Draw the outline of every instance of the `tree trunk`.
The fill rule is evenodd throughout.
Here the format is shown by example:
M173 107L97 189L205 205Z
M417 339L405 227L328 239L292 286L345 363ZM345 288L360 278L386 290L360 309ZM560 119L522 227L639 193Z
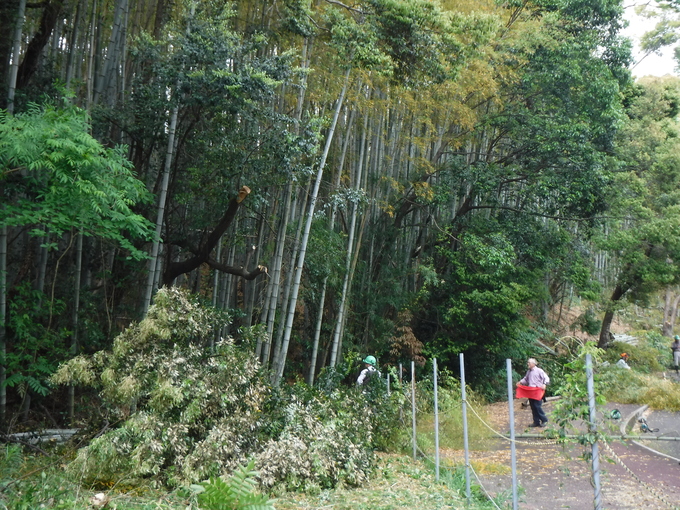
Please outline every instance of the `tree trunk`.
M7 102L9 86L10 72L10 62L15 42L15 36L17 17L19 10L19 0L4 0L0 5L0 108L7 108Z
M75 20L69 44L69 50L67 60L65 77L66 89L70 88L71 81L73 76L74 62L77 52L79 38L79 34L82 16L85 9L83 0L78 2L76 10Z
M113 25L108 47L105 57L104 63L101 67L95 81L93 99L94 104L98 103L100 98L104 91L105 87L110 86L112 81L110 75L115 72L120 51L120 42L123 22L127 8L127 0L116 0L115 7Z
M153 35L154 39L159 40L162 35L162 30L165 25L168 0L158 0L156 7L155 18L154 22Z
M340 303L338 312L336 325L334 329L329 366L334 367L340 354L341 334L343 327L346 306L349 287L351 263L354 247L354 240L356 228L356 223L358 211L358 203L355 201L352 205L352 210L348 237L346 259L346 268L344 277ZM361 187L363 169L367 140L369 138L368 127L369 116L366 114L364 120L359 157L357 163L357 169L355 179L355 186L358 191Z
M672 297L672 291L670 287L665 288L664 305L662 327L662 336L671 336L670 317L670 313Z
M223 291L224 295L222 299L223 306L222 309L227 309L232 307L232 300L235 293L234 290L236 277L233 275L226 273L225 275L226 279ZM236 248L233 244L228 251L227 261L227 265L234 265L236 254ZM223 334L225 337L229 335L231 324L227 323L223 329ZM234 230L238 232L239 226L239 222L237 217L234 223Z
M342 107L349 82L351 68L348 68L345 75L342 91L338 100L324 150L322 155L313 190L310 199L310 203L296 267L291 299L287 314L285 331L280 355L276 361L273 384L278 385L283 375L288 348L292 331L292 327L299 290L309 236L319 190L327 157L329 152L340 111Z
M246 321L245 326L249 327L252 326L254 305L256 296L258 294L257 281L251 280L248 283L249 290L246 303L245 310L246 315L245 319ZM265 215L263 214L261 218L257 243L253 248L255 258L254 263L255 267L259 267L260 256L263 244L265 226L266 226L264 219Z
M611 334L610 330L613 319L615 313L614 306L623 296L627 289L623 289L619 284L617 284L609 301L608 306L603 319L598 344L598 348L605 348L611 341Z
M257 266L254 270L250 271L243 267L236 267L228 266L210 258L210 254L217 244L222 236L234 221L240 205L250 192L248 186L243 186L236 197L232 198L225 213L215 228L198 248L193 256L188 259L169 263L163 274L163 285L173 285L174 280L179 276L193 271L205 263L214 269L242 277L246 280L252 280L267 270L264 266Z
M7 108L8 113L12 114L14 111L14 100L17 83L20 57L22 33L25 15L26 0L20 0L19 7L14 34L12 50L12 62L10 68L10 73L8 83Z
M76 357L78 346L78 322L81 280L83 247L83 236L81 231L76 235L78 236L76 250L76 263L74 283L74 299L72 319L72 325L73 331L71 340L70 353L71 357ZM75 389L74 385L69 385L68 407L69 411L69 422L73 428L75 420L74 404L75 398Z
M174 141L177 123L179 107L177 105L173 107L170 123L164 169L158 203L155 232L149 262L146 289L143 304L143 316L145 315L151 303L153 293L156 264L158 256L165 211L172 159L173 155Z
M124 17L124 22L120 45L121 49L120 80L116 98L111 97L112 101L120 101L121 105L125 103L126 94L127 68L127 42L129 22L129 17L130 9L129 2L126 2L126 5ZM121 141L118 143L122 143L122 139Z
M322 324L327 283L328 277L326 276L324 280L320 297L317 319L315 325L314 336L312 346L312 351L307 379L307 383L309 386L313 386L315 378L319 343Z
M293 245L291 252L289 268L286 274L281 304L281 319L277 333L276 341L273 345L274 359L274 364L276 364L281 351L285 330L285 324L286 312L290 303L291 292L295 268L302 236L303 221L309 195L309 190L312 182L309 182L304 193L304 197L301 202L300 213L298 217L298 225ZM267 356L265 363L269 363L269 357ZM295 206L292 211L295 211Z
M268 308L266 316L262 318L262 322L266 324L267 332L266 339L263 346L258 347L256 354L266 364L269 360L276 316L276 309L277 309L283 258L286 239L287 228L291 210L293 183L289 182L286 187L284 205L280 220L273 266L269 281L269 287L270 295L268 301Z
M327 290L328 276L325 276L323 283L319 301L317 321L315 327L312 345L312 352L310 365L307 377L307 382L312 387L315 379L320 338L325 306L325 299ZM344 163L351 136L351 130L355 116L355 111L353 108L350 112L346 127L346 131L339 162L331 193L339 188ZM333 204L328 228L332 231L334 228L337 212L337 206Z
M96 74L95 67L95 58L96 48L100 46L101 38L101 31L98 27L100 26L96 23L97 17L97 8L98 2L95 0L93 1L91 17L89 24L89 38L88 45L89 51L87 57L87 64L85 82L86 80L86 108L88 112L91 111L94 89L94 78Z
M269 282L268 297L266 301L267 309L261 322L267 325L266 339L263 346L258 345L257 354L265 364L269 363L273 341L273 337L276 320L276 312L279 302L284 251L287 237L287 229L291 215L291 209L293 190L293 183L289 182L286 188L284 204L277 239L274 261L274 265ZM300 126L307 86L308 73L302 72L299 85L294 117L296 134L300 134ZM303 42L301 56L301 68L305 70L309 69L312 40L306 36ZM282 307L286 304L288 300L283 300ZM296 242L300 238L296 236Z
M7 276L7 243L8 231L7 226L3 225L0 229L0 360L4 360L6 355L6 326L5 322L6 318ZM6 388L5 384L6 376L6 367L4 363L0 363L0 430L4 430L6 422Z
M39 291L42 294L44 290L46 277L47 265L49 257L49 250L48 246L50 241L50 235L47 234L39 239L43 240L37 248L39 256L39 266L35 289ZM43 305L39 301L38 306Z
M359 254L362 244L363 232L364 234L367 219L367 215L363 215L354 249L351 265L349 270L348 295L351 295L351 291L354 277L358 261ZM346 311L343 314L343 318L341 322L341 327L338 348L338 353L342 353L342 346L348 315Z
M671 288L667 288L665 295L664 316L662 330L662 335L669 337L673 336L674 327L677 316L678 305L680 304L680 293L673 298L673 292Z

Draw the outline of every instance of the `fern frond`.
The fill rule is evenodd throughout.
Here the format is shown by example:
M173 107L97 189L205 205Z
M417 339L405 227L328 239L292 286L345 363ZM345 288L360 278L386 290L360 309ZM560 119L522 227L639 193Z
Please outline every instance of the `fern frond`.
M255 493L256 487L255 477L259 474L254 469L254 460L251 459L246 466L239 466L227 482L221 478L212 478L207 482L201 484L205 492L197 494L200 508L206 510L276 510L266 495Z

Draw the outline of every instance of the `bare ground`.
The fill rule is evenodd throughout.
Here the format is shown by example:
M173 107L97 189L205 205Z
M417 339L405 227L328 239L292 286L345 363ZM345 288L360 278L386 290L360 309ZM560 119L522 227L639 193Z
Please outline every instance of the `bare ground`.
M595 493L592 481L592 463L583 459L583 454L590 452L579 445L560 446L553 441L534 439L518 439L516 443L516 464L517 480L520 487L519 508L531 510L568 508L582 510L595 508L594 503ZM680 497L680 467L677 462L653 454L635 445L620 441L613 441L609 449L602 447L600 459L600 496L601 508L614 509L662 509L675 508ZM490 441L489 450L470 452L471 464L477 473L484 489L493 495L504 493L512 500L511 450L509 441L499 438ZM488 424L496 431L507 434L509 427L509 409L507 403L498 403L488 407ZM538 430L525 428L531 421L531 410L521 407L521 401L514 400L515 434ZM464 451L447 450L442 457L457 463L463 463ZM632 405L615 405L625 415L636 407ZM544 406L548 414L553 404L549 402ZM619 465L617 459L626 466Z

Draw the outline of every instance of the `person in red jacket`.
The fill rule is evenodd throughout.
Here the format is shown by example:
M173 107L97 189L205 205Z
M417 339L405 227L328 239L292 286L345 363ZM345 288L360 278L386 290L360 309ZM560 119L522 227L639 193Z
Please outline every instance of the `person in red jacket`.
M523 386L537 389L534 395L529 396L529 402L532 412L533 422L529 427L542 427L549 421L542 408L542 400L545 389L550 380L546 372L537 366L537 360L530 357L527 361L528 370L525 376L517 384L518 387ZM544 391L538 391L539 389Z

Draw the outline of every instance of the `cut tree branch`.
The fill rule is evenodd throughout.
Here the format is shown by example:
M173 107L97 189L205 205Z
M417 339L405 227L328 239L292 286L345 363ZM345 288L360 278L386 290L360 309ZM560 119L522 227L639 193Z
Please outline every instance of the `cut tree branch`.
M238 268L221 264L216 261L210 259L210 254L217 245L220 239L230 226L235 218L239 207L251 191L247 186L243 186L240 190L237 196L231 199L223 216L220 220L218 224L197 249L193 256L185 260L176 262L172 262L168 265L163 274L163 285L170 286L178 276L188 273L199 267L205 263L218 270L244 277L247 279L252 279L266 271L265 267L261 266L250 272L243 268Z
M211 268L230 274L242 277L246 280L252 280L261 274L267 273L267 266L258 265L253 271L249 271L243 267L239 267L231 266L217 262L213 259L209 259L206 262Z

